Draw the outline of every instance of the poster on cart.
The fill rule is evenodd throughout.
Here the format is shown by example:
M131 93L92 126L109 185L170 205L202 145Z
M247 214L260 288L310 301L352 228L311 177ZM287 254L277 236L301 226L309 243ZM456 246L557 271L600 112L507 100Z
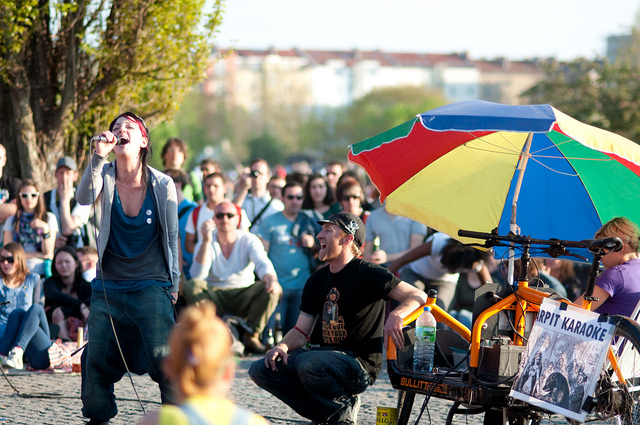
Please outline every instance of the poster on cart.
M527 343L527 350L520 365L516 379L510 393L512 397L561 415L582 422L588 413L581 409L587 397L593 394L616 327L606 322L599 321L599 314L548 299L543 301Z

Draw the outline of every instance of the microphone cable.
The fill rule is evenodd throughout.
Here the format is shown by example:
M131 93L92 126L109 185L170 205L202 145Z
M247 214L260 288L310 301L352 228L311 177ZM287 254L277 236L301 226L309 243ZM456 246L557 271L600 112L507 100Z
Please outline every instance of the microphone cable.
M106 286L104 282L104 277L101 271L100 278L102 286L104 299L111 326L119 353L120 355L128 377L137 400L139 403L142 411L146 416L146 411L139 395L129 368L127 363L117 334L107 295ZM92 208L94 220L93 231L95 241L97 246L98 236L98 229L99 225L96 220L96 203L101 200L101 195L104 196L104 176L103 179L103 187L98 197L97 195L92 204ZM96 141L101 141L100 136L97 136L92 138L89 144L88 161L89 159L90 174L92 197L96 194L95 189L93 175L92 152L91 153L92 142ZM98 263L102 271L102 258L99 248L98 251ZM77 351L83 350L87 343ZM102 207L100 210L101 215L103 214ZM100 217L100 223L102 223L102 217ZM116 186L114 182L114 191Z

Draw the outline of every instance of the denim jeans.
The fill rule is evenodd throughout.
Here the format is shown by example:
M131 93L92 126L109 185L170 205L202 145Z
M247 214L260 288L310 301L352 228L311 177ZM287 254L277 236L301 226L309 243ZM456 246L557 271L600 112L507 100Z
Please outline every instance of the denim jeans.
M289 353L288 364L278 363L278 371L267 369L263 359L254 362L249 369L249 375L256 384L278 398L302 416L317 422L349 422L352 416L352 409L356 394L363 393L371 381L368 374L352 354L324 347L315 349L298 349Z
M156 284L141 290L127 293L117 293L107 292L108 307L105 301L105 293L94 289L91 298L91 306L88 322L89 329L88 344L82 354L81 363L82 384L81 388L82 412L84 416L92 419L106 421L118 414L114 392L114 384L120 380L126 371L111 324L111 315L123 356L130 371L141 375L147 373L160 386L162 403L174 403L170 384L162 372L161 361L168 351L168 337L175 322L172 304L167 291Z
M49 327L44 309L41 304L34 304L26 311L21 309L17 309L10 313L4 335L0 341L0 354L6 355L13 347L18 346L24 350L27 360L36 370L46 369L50 366L48 349L51 345Z

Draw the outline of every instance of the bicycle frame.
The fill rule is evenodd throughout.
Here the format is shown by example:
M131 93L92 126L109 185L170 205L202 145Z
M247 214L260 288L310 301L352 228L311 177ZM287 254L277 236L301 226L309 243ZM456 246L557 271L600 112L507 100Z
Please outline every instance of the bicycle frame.
M491 317L503 311L514 311L514 321L513 344L521 346L525 344L522 337L525 333L527 313L533 313L536 318L542 301L553 294L530 287L527 279L529 258L528 253L529 247L523 244L522 269L521 276L513 292L498 302L482 311L475 319L471 330L457 320L437 305L435 297L429 297L424 305L414 311L403 320L403 325L407 326L418 318L425 306L430 306L437 321L447 325L469 343L469 366L473 371L473 375L477 376L482 345L482 329ZM510 385L505 388L496 389L474 381L471 377L466 381L442 383L443 379L437 379L432 375L399 370L398 362L398 351L392 339L389 338L386 352L389 373L395 388L410 392L431 393L438 397L461 402L492 403L496 406L506 407L510 403L507 397ZM595 254L582 306L565 299L556 300L566 304L589 310L594 299L592 295L600 260L604 254L603 250ZM609 347L608 358L620 382L626 382L618 364L612 347ZM399 382L393 382L396 376L401 378Z

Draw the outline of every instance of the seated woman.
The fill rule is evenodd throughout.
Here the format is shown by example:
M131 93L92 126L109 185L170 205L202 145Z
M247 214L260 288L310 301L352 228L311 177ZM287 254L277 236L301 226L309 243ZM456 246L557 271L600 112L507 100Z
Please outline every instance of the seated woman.
M438 292L438 305L447 311L454 296L460 272L474 271L478 275L481 284L491 281L491 275L485 263L491 254L489 251L482 251L472 247L466 247L459 242L442 233L434 233L424 243L409 251L401 257L388 265L388 269L393 273L400 271L400 279L420 288L424 285L425 292L435 288Z
M45 298L45 309L48 320L52 324L51 335L52 339L60 338L64 340L76 340L77 336L74 329L70 329L70 318L77 318L76 325L85 326L89 313L90 298L92 291L90 283L84 280L82 266L74 248L67 246L57 249L52 262L52 276L45 281L43 287Z
M161 410L152 412L141 421L141 425L214 423L222 425L235 424L266 425L266 419L236 406L226 398L235 374L235 363L231 348L232 339L225 323L217 317L214 303L206 301L196 306L188 307L183 311L178 322L171 333L169 344L170 352L163 365L166 375L172 382L177 393L180 406L164 405Z
M640 230L636 224L624 217L619 217L611 220L602 226L595 234L595 238L619 237L623 243L623 247L620 251L607 253L601 260L605 270L596 280L593 295L599 299L591 303L591 310L600 313L616 314L631 317L640 299L640 241ZM581 305L584 297L580 296L574 303Z
M5 221L3 237L4 245L14 241L20 243L25 250L28 269L32 272L45 276L44 259L52 259L55 243L58 231L58 224L55 215L47 211L43 200L34 181L25 179L19 187L19 197L16 214Z
M42 305L37 302L40 298L41 291L40 276L34 273L30 273L26 265L25 251L19 243L11 242L0 249L0 277L1 281L0 294L0 357L4 366L19 369L23 369L23 356L26 352L27 361L36 369L45 369L49 367L49 360L48 349L51 345L48 325Z

